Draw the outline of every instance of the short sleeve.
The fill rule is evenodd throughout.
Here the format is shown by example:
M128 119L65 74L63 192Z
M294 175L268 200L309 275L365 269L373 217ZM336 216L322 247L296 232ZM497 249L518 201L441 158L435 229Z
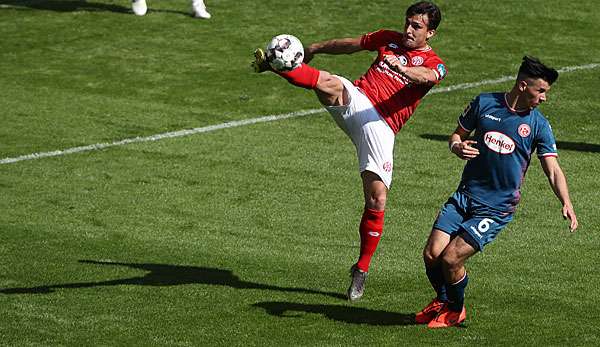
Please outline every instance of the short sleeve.
M479 114L480 96L475 97L470 103L464 110L458 119L458 124L466 131L471 132L476 128Z
M447 69L445 63L436 55L432 55L426 59L423 65L424 66L433 70L436 75L436 83L440 82L444 79L447 74Z
M542 124L539 129L538 133L536 137L536 149L538 157L551 156L558 156L555 138L552 131L551 127L548 121L544 118Z

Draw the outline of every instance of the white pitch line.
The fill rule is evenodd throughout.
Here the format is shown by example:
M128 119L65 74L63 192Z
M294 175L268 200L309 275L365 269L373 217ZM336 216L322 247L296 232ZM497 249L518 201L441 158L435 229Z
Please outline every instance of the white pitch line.
M516 79L515 76L505 76L496 79L492 79L484 80L478 82L466 83L445 87L437 88L432 90L429 94L450 92L451 91L467 89L479 86L497 84ZM579 70L587 70L596 68L600 66L600 64L593 63L595 64L580 65L578 66L569 66L558 69L559 73L569 72Z
M181 137L201 133L236 127L258 123L275 121L309 115L324 111L323 109L314 109L310 110L300 111L278 115L273 115L244 120L234 121L203 127L176 131L141 137L130 138L110 143L100 143L61 150L57 150L48 152L39 152L12 158L7 158L0 160L0 164L7 164L21 161L39 159L49 157L60 156L68 154L97 150L134 143L156 141L169 138Z
M218 130L237 127L259 123L269 122L311 115L326 111L322 108L318 108L277 115L272 115L256 118L229 122L203 127L182 130L158 134L145 137L140 137L130 138L108 143L99 143L90 145L68 148L68 149L45 152L34 153L11 158L5 158L0 160L0 165L51 157L97 150L113 147L136 143L156 141L168 138L173 138L187 136L200 133L210 132ZM467 89L479 86L497 84L512 80L516 77L512 76L505 76L495 79L482 80L478 82L464 83L447 87L435 88L429 94L442 93ZM600 64L593 63L585 65L563 67L557 71L562 73L580 70L587 70L597 68Z

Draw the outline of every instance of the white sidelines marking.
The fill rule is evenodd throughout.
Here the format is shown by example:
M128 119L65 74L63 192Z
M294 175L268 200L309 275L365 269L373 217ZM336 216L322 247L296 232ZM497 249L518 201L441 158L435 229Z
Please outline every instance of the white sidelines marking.
M68 154L97 150L134 143L156 141L168 138L172 138L186 136L201 133L236 127L258 123L274 121L304 116L314 114L323 111L323 109L314 109L310 110L300 111L285 114L266 116L258 118L228 122L204 127L182 130L158 134L145 137L138 137L126 139L110 143L99 143L85 146L75 147L63 150L59 150L47 152L34 153L12 158L7 158L0 160L0 164L7 164L27 160L31 160L49 157L60 156Z
M5 158L0 160L0 165L24 161L84 152L103 149L111 147L121 146L133 143L156 141L168 138L173 138L187 136L200 133L210 132L218 130L237 127L259 123L269 122L311 115L326 111L322 108L318 108L284 114L267 116L244 120L234 121L203 127L176 131L158 134L145 137L139 137L131 138L109 143L100 143L84 146L70 148L63 150L58 150L47 152L42 152L29 154L11 158ZM435 88L428 94L443 93L467 89L479 86L497 84L512 80L516 77L513 76L506 76L496 79L484 80L477 82L459 84L447 87ZM558 70L560 72L569 72L579 70L584 70L598 68L600 64L589 64L585 65L564 67Z
M453 86L437 88L432 90L429 94L450 92L451 91L467 89L474 87L486 85L499 84L508 81L514 80L517 76L505 76L497 79L493 79L483 80L478 82L458 84ZM558 69L559 73L569 72L579 70L587 70L596 68L600 66L600 64L594 64L590 64L577 66L569 66Z

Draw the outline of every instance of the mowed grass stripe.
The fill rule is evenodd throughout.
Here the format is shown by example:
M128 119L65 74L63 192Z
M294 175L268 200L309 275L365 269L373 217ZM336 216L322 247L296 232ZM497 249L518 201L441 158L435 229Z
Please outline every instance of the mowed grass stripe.
M99 143L83 146L73 147L68 149L34 153L10 158L5 158L0 160L0 164L8 164L23 161L39 159L98 150L135 143L156 141L164 139L180 137L230 128L294 118L316 114L324 111L324 108L318 108L276 115L271 115L250 119L227 122L209 126L187 129L141 137L130 138L108 143ZM460 90L463 90L481 86L497 84L512 80L515 76L504 76L499 78L459 84L447 87L433 89L429 94L444 93ZM572 72L573 71L594 69L600 66L597 62L585 65L569 66L558 69L560 73Z

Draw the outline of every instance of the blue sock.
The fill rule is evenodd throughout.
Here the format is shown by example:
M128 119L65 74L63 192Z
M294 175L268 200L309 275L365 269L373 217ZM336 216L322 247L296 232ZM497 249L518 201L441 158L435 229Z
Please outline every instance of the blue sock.
M432 286L437 294L437 299L441 301L447 302L448 300L446 286L441 266L438 263L436 266L430 267L426 265L426 273L429 280Z
M466 273L465 273L464 277L458 282L454 284L447 284L447 291L449 300L449 304L448 306L451 311L461 312L464 305L464 297L465 289L468 283L468 277Z

